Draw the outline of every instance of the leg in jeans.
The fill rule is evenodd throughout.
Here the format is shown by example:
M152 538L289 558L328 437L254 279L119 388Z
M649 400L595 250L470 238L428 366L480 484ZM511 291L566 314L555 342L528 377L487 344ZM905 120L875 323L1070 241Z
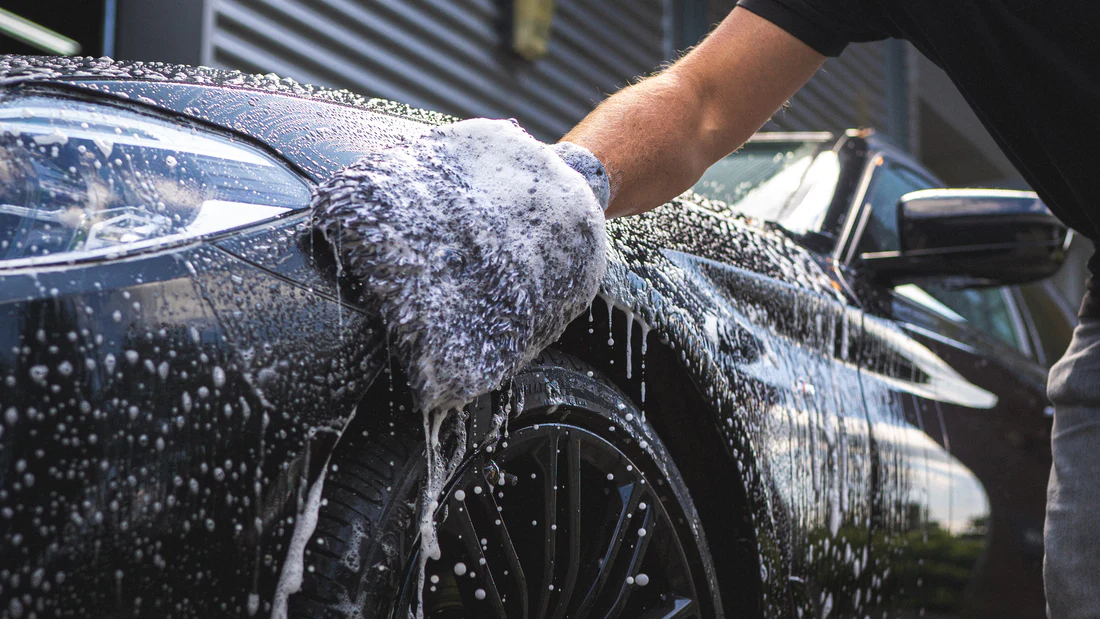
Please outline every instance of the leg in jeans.
M1055 407L1052 441L1053 465L1049 481L1045 530L1044 582L1046 591L1048 614L1051 619L1067 619L1100 618L1100 318L1083 317L1064 356L1051 369L1048 382L1048 394Z

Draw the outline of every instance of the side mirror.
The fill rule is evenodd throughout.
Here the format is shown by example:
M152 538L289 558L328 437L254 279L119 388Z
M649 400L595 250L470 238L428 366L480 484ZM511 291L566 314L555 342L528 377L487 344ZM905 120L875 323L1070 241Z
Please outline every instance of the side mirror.
M1042 279L1055 273L1061 265L1072 238L1072 232L1051 213L1034 192L986 189L929 189L906 194L898 201L897 210L900 250L861 254L863 261L879 278L895 284L938 278L949 279L959 287L972 287L1017 284Z

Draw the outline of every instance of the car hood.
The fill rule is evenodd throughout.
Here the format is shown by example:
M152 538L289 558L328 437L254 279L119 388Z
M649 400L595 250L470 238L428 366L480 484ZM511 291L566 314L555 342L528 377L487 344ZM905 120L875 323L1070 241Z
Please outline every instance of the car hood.
M435 125L450 122L456 118L381 99L364 97L349 91L302 84L290 78L173 64L116 61L108 58L8 56L0 57L0 85L46 83L86 90L175 112L249 136L270 147L319 181L365 154L422 134ZM659 260L665 251L681 252L732 266L832 296L838 294L816 259L782 231L737 215L721 203L688 193L644 216L613 220L608 226L613 256L624 264ZM625 290L622 286L608 285L607 293Z

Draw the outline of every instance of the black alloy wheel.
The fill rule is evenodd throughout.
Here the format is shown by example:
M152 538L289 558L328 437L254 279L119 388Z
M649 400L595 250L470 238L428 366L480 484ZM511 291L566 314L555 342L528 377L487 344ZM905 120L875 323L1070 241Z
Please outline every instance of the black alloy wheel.
M468 452L440 501L436 515L441 559L427 560L422 593L424 617L435 619L469 617L531 618L638 617L719 617L722 613L711 559L691 498L663 446L633 404L605 379L570 357L549 351L519 374L497 402L514 404L505 434ZM419 490L425 471L423 429L420 416L404 411L390 422L350 436L334 456L325 486L318 528L306 552L306 577L302 592L291 599L292 616L416 618L419 601Z

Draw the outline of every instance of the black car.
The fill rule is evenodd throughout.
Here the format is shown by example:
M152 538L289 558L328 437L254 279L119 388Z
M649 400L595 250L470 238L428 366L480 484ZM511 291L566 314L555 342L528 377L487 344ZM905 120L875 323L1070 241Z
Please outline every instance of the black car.
M467 447L435 509L440 556L422 558L419 532L425 459L425 420L412 409L401 369L390 362L383 324L366 310L370 292L341 273L333 249L313 230L308 207L313 186L363 154L424 133L448 117L277 78L178 66L81 59L6 57L0 64L0 614L10 617L407 616L419 607L427 617L1042 616L1041 537L1050 426L1044 370L1066 345L1074 318L1045 279L1059 266L1070 235L1031 193L947 189L919 164L869 134L763 134L710 169L696 190L644 216L609 222L609 269L600 297L550 351L437 430L444 445Z

